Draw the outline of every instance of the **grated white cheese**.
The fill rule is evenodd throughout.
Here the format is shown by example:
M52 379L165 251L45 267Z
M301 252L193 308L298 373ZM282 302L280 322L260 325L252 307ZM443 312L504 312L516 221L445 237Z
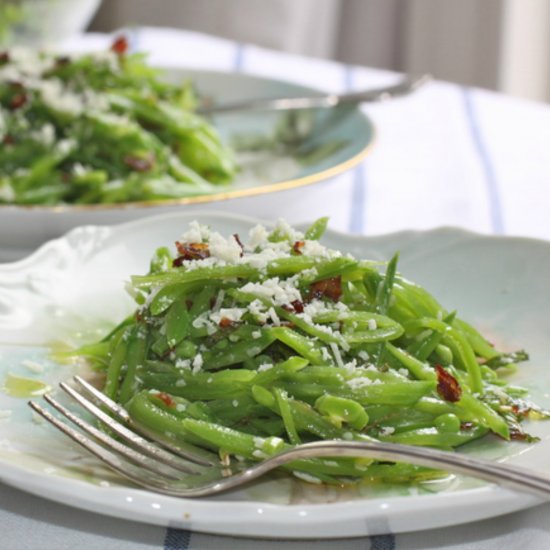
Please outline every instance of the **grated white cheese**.
M373 384L372 380L366 377L357 377L351 379L347 381L347 384L350 388L355 389L363 388L364 387Z
M267 320L267 309L263 303L259 300L255 300L249 304L248 307L249 312L254 316L259 323L265 323Z
M324 360L332 362L333 357L330 354L330 353L326 347L322 347L321 350L321 355Z
M54 126L50 123L46 123L36 130L31 133L31 138L40 143L46 146L52 146L55 141L55 130Z
M334 308L330 305L318 299L313 299L312 301L304 306L304 313L308 315L312 318L325 313L334 311Z
M245 263L256 269L264 269L268 264L268 263L277 259L290 256L290 248L287 242L281 243L267 243L264 248L253 254L248 254L240 259L240 263Z
M266 281L263 283L252 283L250 282L244 285L241 289L241 291L264 299L269 299L273 296L273 291L271 287L264 284Z
M287 221L282 218L279 218L275 226L275 231L281 234L286 236L290 241L294 242L299 240L303 240L304 236L301 232L295 229L289 225Z
M247 250L253 251L259 247L263 247L267 242L268 237L268 233L265 227L259 224L252 228L249 232L249 238Z
M295 285L295 280L281 280L277 277L273 277L259 283L248 283L242 287L242 291L264 299L268 299L278 306L287 305L297 300L302 301L301 293Z
M345 303L341 302L338 302L334 305L335 309L336 309L343 312L349 312L349 308Z
M304 245L301 250L302 254L304 255L316 257L329 257L329 250L324 246L315 240L305 240Z
M270 318L274 326L280 326L280 320L277 314L274 309L275 308L270 308L267 312L268 317Z
M192 371L193 374L197 374L202 368L203 364L203 358L201 354L197 354L193 360L192 365L193 368Z
M37 83L36 87L46 105L53 110L62 113L78 116L84 113L85 105L81 96L70 91L65 88L61 80L52 77L51 79L43 80Z
M195 243L201 243L207 241L210 235L210 231L208 226L202 225L196 220L189 223L189 227L187 231L179 238L180 242Z
M210 234L209 245L209 249L211 257L223 260L231 264L234 264L238 262L242 253L242 249L236 239L233 235L226 239L220 234L216 232Z
M185 359L178 358L175 362L175 367L179 369L189 369L191 366L191 362L189 359Z
M73 139L64 139L57 142L56 147L57 152L61 155L65 156L72 152L76 148L77 144Z
M75 176L83 176L90 170L80 163L76 162L72 167L72 171Z
M182 266L185 267L186 271L192 271L199 268L203 268L217 266L222 266L226 265L226 262L217 258L213 257L209 257L204 259L198 260L186 260L182 262Z
M303 277L307 279L311 279L315 278L318 274L318 269L314 267L301 271L302 278Z
M215 333L217 329L215 324L209 319L209 312L204 312L197 317L193 320L192 325L196 329L206 327L208 335L210 335Z
M336 343L330 343L329 345L333 354L337 366L344 369L344 364L341 355L340 351Z
M270 363L263 363L259 365L257 369L258 372L263 372L272 368L273 368L274 365Z
M343 368L346 370L350 371L354 371L357 367L357 363L356 359L352 359L351 361L344 363Z
M242 317L248 310L247 308L222 308L218 311L212 312L209 317L214 323L219 324L221 320L225 318L232 322L236 322L240 321Z
M0 67L0 81L6 82L9 81L14 81L24 83L26 84L26 80L24 79L22 74L15 66L11 65L6 65L8 66Z

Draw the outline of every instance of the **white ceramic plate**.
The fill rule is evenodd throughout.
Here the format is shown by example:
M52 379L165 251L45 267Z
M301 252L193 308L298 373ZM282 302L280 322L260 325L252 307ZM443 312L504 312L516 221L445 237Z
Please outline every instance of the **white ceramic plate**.
M0 392L1 429L0 444L0 480L19 488L73 506L126 519L180 527L202 532L269 537L342 537L433 528L491 517L537 504L537 499L457 476L419 489L377 486L353 493L282 479L261 481L246 489L210 498L178 499L135 488L116 478L49 426L34 422L26 401ZM256 221L232 215L203 212L191 215L180 213L144 219L118 226L77 228L62 238L48 243L23 262L0 265L0 387L11 373L53 385L71 374L71 368L48 360L46 342L92 339L133 308L122 287L130 274L146 272L150 255L157 246L172 243L195 217L224 233L246 233ZM550 332L550 243L525 239L488 237L446 228L427 232L404 232L376 238L352 237L330 231L323 242L361 257L388 259L397 249L401 252L400 271L428 288L450 309L455 309L505 348L526 348L532 359L516 377L517 382L528 387L535 402L550 408L550 346L547 339ZM542 438L538 444L509 443L490 437L463 450L491 460L503 460L549 472L550 422L536 422L528 430Z
M114 224L156 214L184 209L188 211L203 208L205 204L214 204L219 209L242 212L251 212L271 218L288 215L289 203L303 203L308 191L302 187L330 179L354 166L366 156L374 140L374 128L369 118L356 107L313 111L302 142L290 145L282 152L275 152L266 145L260 146L258 151L236 153L240 169L233 184L220 187L217 193L180 199L99 205L22 206L0 205L0 261L9 261L23 257L47 240L61 235L74 227L85 224ZM297 84L240 73L188 70L164 68L166 78L174 82L192 81L200 94L219 102L251 98L288 97L322 93ZM229 144L239 136L269 140L280 121L281 113L250 112L225 114L213 117L212 122ZM266 201L265 194L271 195Z

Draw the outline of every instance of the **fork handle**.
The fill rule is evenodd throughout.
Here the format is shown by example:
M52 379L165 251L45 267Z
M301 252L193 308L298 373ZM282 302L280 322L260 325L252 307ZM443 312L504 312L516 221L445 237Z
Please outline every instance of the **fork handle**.
M267 471L297 459L320 457L363 457L386 461L402 462L444 470L459 474L463 474L517 490L521 492L533 494L546 500L550 500L550 476L515 466L481 460L468 455L447 452L434 449L390 443L379 442L331 441L323 441L304 444L275 456L256 467L265 467Z

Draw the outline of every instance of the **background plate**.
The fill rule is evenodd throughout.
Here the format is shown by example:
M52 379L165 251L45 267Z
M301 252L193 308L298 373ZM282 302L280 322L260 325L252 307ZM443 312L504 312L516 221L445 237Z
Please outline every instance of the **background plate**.
M163 212L181 210L182 206L187 210L203 208L205 203L214 204L219 208L270 217L288 215L293 203L303 211L303 201L307 195L301 187L326 180L351 168L365 157L373 143L374 129L369 118L356 107L340 107L335 109L310 111L311 120L301 119L305 128L304 140L294 143L288 143L284 151L275 152L264 143L256 153L244 152L237 154L241 170L232 186L219 186L219 193L175 200L124 203L115 205L62 205L53 207L0 205L0 261L9 261L20 258L47 240L61 235L76 226L86 224L113 224ZM248 98L261 98L320 94L320 91L292 83L237 73L173 69L164 69L167 79L176 82L183 82L190 79L202 95L220 102ZM274 133L281 120L282 113L255 112L226 114L213 117L213 123L228 142L245 139L258 142L273 140L280 145L280 138L275 138ZM296 195L290 196L279 192L294 190L300 191L300 201ZM265 200L264 194L277 194L277 199Z
M159 495L131 486L113 476L54 429L34 421L25 399L0 392L1 429L0 446L0 480L53 500L111 516L205 532L268 537L343 537L434 528L492 517L536 504L537 499L457 476L419 488L395 487L368 487L358 491L341 491L282 478L267 479L241 490L213 497L190 500ZM72 373L72 368L48 360L46 344L53 341L76 342L95 338L133 308L122 287L130 274L146 272L151 253L158 246L174 242L195 217L225 234L237 232L244 236L257 221L228 214L199 212L170 214L111 227L83 227L47 244L25 260L0 266L0 387L12 375L24 376L52 386ZM374 238L352 237L330 231L323 242L361 257L387 259L397 250L401 251L400 272L431 290L448 309L458 309L459 315L471 321L500 346L510 349L523 347L531 353L531 360L513 380L528 387L535 402L550 408L550 347L547 340L550 333L550 243L520 238L488 237L448 228L424 232L405 232ZM550 473L550 422L535 422L527 428L542 439L534 446L488 438L462 450L490 460L503 460Z

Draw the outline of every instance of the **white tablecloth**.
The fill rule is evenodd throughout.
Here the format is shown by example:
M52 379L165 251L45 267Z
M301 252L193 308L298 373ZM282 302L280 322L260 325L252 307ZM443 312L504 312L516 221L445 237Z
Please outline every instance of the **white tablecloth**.
M330 215L332 228L370 235L405 229L422 229L450 225L480 232L550 239L548 213L550 205L550 106L524 101L481 90L436 81L403 101L364 106L377 128L377 143L372 153L359 167L338 177L338 185L321 185L312 204L291 203L284 215L292 222L309 221L317 215ZM0 484L0 548L4 550L77 548L181 550L186 549L295 549L369 548L378 550L439 548L455 549L550 548L550 505L542 505L525 511L464 526L396 535L392 534L338 541L263 541L214 536L123 521L72 509ZM143 28L128 30L133 50L149 52L152 63L163 65L242 71L294 81L333 92L382 85L397 79L393 73L289 55L193 33L162 29ZM64 46L72 51L102 49L112 38L105 35L85 35ZM274 213L267 210L252 214L270 219Z

